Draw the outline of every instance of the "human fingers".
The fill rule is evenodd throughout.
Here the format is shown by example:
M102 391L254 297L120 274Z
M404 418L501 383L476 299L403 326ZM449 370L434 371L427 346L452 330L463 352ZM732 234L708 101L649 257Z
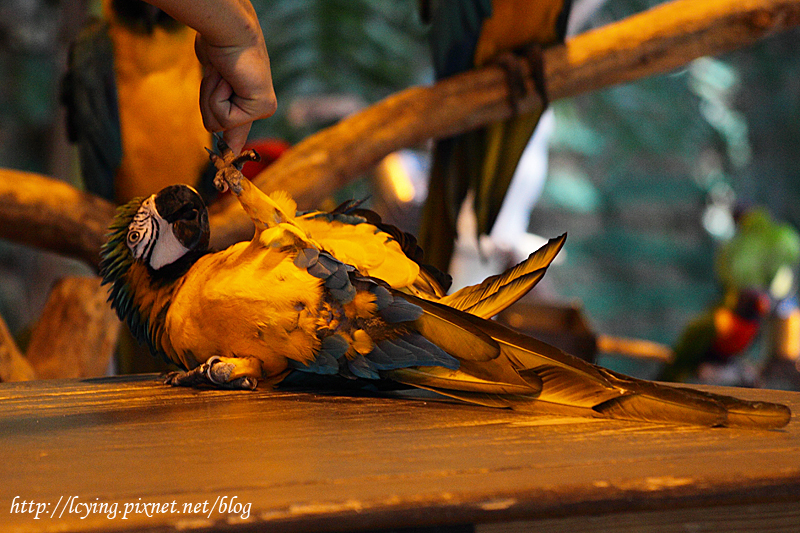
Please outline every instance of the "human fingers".
M233 152L235 154L239 154L242 150L247 140L251 128L252 122L247 122L242 125L227 129L223 132L223 138Z

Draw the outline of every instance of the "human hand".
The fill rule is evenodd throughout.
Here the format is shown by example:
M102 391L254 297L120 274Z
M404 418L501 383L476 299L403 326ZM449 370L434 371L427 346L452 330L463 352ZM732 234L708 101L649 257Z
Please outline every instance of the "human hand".
M221 46L215 45L198 33L195 43L195 51L203 67L203 77L200 89L200 107L205 127L211 131L223 131L223 138L235 154L240 153L245 143L253 121L271 116L276 111L276 99L272 83L268 53L259 27L244 44Z

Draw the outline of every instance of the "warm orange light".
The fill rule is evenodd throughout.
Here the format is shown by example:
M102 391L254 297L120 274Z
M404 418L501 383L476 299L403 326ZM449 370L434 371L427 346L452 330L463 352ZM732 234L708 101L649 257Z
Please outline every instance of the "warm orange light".
M394 152L385 157L380 164L380 171L390 186L392 191L397 199L401 202L406 203L412 201L415 196L415 188L408 171L404 164L401 156L398 152Z

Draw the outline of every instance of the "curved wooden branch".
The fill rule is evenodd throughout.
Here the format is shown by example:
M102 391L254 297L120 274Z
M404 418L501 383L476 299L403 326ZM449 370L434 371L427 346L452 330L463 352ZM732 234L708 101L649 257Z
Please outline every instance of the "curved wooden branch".
M36 379L35 371L27 359L20 352L2 316L0 316L0 382L26 381Z
M440 138L460 133L511 116L505 77L498 67L488 67L457 76L428 87L413 87L396 94L302 141L256 178L256 184L264 190L288 190L303 207L311 207L395 150L432 138ZM621 21L577 36L563 45L545 50L545 77L551 101L670 70L700 56L722 53L800 24L800 0L675 0ZM114 209L108 203L77 191L64 189L65 184L50 186L51 181L34 181L29 184L0 172L0 236L81 258L96 266L98 251ZM219 248L252 236L252 225L237 204L229 202L212 211L212 244ZM535 106L537 97L519 103L522 111Z
M313 207L334 191L371 167L391 152L431 138L440 138L464 132L511 116L504 73L498 67L487 67L445 80L430 87L414 87L396 94L302 141L257 177L255 183L264 190L286 190L305 208ZM800 0L675 0L623 20L574 37L564 45L544 50L546 86L551 100L572 96L674 69L698 57L717 54L751 44L757 40L800 24ZM212 216L212 238L217 246L227 245L252 236L251 225L236 204ZM539 104L535 95L520 104L520 112Z
M105 239L106 231L116 209L110 202L78 190L66 183L37 174L0 168L0 238L7 239L81 259L96 268L99 262L99 250Z

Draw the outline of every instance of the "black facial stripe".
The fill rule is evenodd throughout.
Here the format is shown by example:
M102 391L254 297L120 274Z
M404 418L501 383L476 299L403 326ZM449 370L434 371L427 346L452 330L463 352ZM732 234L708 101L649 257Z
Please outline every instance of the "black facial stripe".
M144 251L142 258L145 262L149 263L156 243L159 237L159 230L160 232L159 224L155 222L155 220L151 219L149 220L152 230L152 237L147 245L146 249Z

